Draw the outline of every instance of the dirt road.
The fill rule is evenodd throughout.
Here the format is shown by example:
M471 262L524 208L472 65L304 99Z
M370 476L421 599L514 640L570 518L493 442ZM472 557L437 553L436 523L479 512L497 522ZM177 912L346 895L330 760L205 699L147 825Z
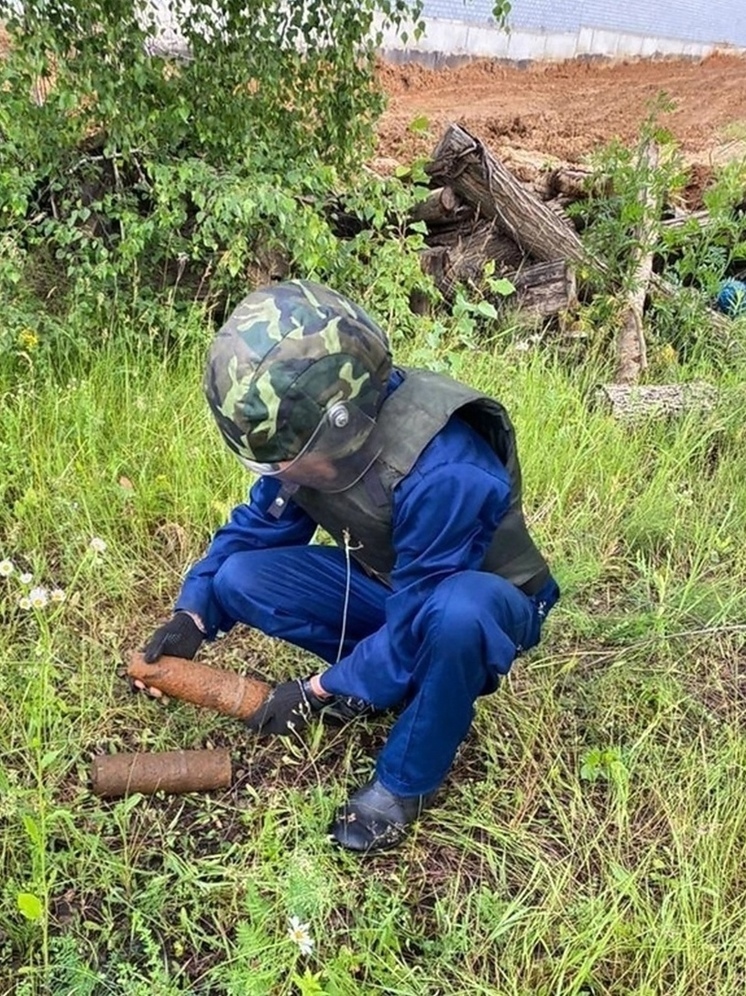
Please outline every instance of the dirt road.
M380 125L380 154L407 161L430 150L447 122L456 120L493 146L530 149L575 161L616 136L624 142L633 141L655 95L663 91L675 102L675 110L660 117L692 161L706 163L746 155L746 58L716 55L700 61L671 60L606 63L578 61L519 69L487 61L472 62L457 69L428 70L416 65L381 67L381 75L391 103ZM419 115L425 115L431 124L428 135L412 135L407 125Z

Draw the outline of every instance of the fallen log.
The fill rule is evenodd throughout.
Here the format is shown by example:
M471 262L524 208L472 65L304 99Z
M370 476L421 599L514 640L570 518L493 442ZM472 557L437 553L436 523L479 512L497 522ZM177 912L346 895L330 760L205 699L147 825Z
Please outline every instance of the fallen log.
M555 169L560 169L569 165L551 154L516 148L509 145L500 147L499 156L515 178L534 192L540 199L545 199L550 196L549 187L551 172Z
M493 221L482 220L469 225L460 225L448 226L429 233L426 241L430 247L443 246L453 251L467 254L476 253L482 256L482 263L491 259L502 265L515 269L519 267L524 259L524 255L514 241L500 231Z
M425 199L416 204L409 214L413 221L423 221L430 227L459 224L473 216L474 212L472 207L462 202L451 187L446 186L435 190Z
M547 183L548 197L553 198L561 196L570 201L588 198L591 194L603 196L608 196L612 188L612 182L609 176L598 174L590 168L579 165L562 165L550 171Z
M423 250L420 254L420 264L423 272L431 276L436 286L448 300L451 292L451 286L449 274L448 248L444 246L436 246ZM419 309L424 306L418 298L415 310L419 313L428 313Z
M506 296L496 296L488 293L484 276L484 258L478 254L472 258L465 256L452 257L452 251L443 246L436 246L423 251L420 256L422 269L431 276L446 300L452 301L458 284L468 283L481 292L499 308L513 306L534 317L544 318L569 310L577 304L575 271L563 260L521 266L519 270L513 272L502 267L499 272L515 286L515 292Z
M457 241L450 246L451 263L461 272L476 272L481 277L485 263L491 260L496 262L501 267L517 268L523 262L523 254L515 242L501 233L493 222L479 222L469 231L461 234Z
M703 412L711 410L716 403L718 394L715 386L702 382L681 383L683 384L652 385L608 384L599 386L593 400L597 406L611 414L613 418L628 423L650 419L678 417L692 411Z
M438 288L447 300L452 300L458 284L469 284L481 288L484 282L484 269L487 262L496 262L498 271L513 270L521 266L524 257L514 242L500 233L492 222L480 222L467 234L462 233L444 237L445 245L435 244L421 254L421 264L424 270L431 275Z
M553 212L561 221L577 231L578 229L577 223L566 214L566 208L576 200L566 195L559 195L548 200L544 201L545 206Z
M556 214L518 182L507 168L489 152L483 144L458 125L452 124L446 130L425 169L435 182L451 186L462 199L475 205L484 219L495 219L497 224L524 252L540 261L548 261L559 258L578 263L590 263L588 254L572 227L560 221Z
M643 323L644 304L652 271L655 229L660 207L658 196L651 181L652 175L658 164L658 150L654 143L647 141L639 152L637 165L649 180L638 191L638 199L644 209L635 233L635 249L633 254L631 284L621 319L617 345L617 361L615 381L620 384L635 384L647 366L647 354Z
M515 273L506 275L516 289L515 294L503 299L507 305L515 304L523 312L530 313L537 317L548 317L569 310L577 304L577 287L574 269L563 260L557 260L525 266Z

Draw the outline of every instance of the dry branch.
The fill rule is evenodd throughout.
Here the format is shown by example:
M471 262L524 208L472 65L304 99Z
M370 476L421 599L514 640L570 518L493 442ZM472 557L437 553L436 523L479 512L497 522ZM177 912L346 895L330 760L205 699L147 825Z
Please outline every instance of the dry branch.
M677 229L682 228L694 222L701 228L706 227L710 221L710 215L708 210L704 209L693 212L677 211L673 217L665 219L660 224L667 229Z

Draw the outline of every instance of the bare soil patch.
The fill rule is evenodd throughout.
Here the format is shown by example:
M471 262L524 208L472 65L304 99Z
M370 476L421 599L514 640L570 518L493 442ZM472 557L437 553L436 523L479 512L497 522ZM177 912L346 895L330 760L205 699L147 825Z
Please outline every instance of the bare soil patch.
M406 162L432 151L433 140L449 122L457 121L497 151L505 147L535 151L575 162L616 137L626 144L634 141L656 95L663 91L676 103L672 112L661 115L661 123L671 132L691 161L711 166L742 153L746 131L746 58L717 54L702 60L653 60L610 63L575 61L558 64L537 64L524 70L491 60L478 60L454 69L431 70L415 64L380 66L380 76L391 102L379 126L380 154ZM408 125L421 114L429 118L429 134L412 134Z

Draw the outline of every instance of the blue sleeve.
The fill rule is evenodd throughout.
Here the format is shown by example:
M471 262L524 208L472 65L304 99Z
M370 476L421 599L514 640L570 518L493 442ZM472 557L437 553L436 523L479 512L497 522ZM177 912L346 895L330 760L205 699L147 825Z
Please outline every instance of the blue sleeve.
M489 447L462 423L455 420L439 434L395 492L393 510L393 541L396 559L391 578L393 590L386 603L386 625L358 644L351 654L324 672L322 683L327 691L357 696L382 707L394 704L386 698L386 673L410 669L419 645L418 615L429 597L442 580L460 571L480 569L498 523L509 508L511 483L508 473Z
M224 617L212 591L212 582L220 567L231 554L241 551L305 544L309 543L317 527L307 514L292 502L288 502L281 518L272 517L268 511L280 489L281 483L276 478L262 477L252 487L247 502L237 506L232 512L229 522L216 531L206 553L188 572L182 586L175 608L197 613L204 622L208 638L213 639L218 630L228 630L233 621Z

